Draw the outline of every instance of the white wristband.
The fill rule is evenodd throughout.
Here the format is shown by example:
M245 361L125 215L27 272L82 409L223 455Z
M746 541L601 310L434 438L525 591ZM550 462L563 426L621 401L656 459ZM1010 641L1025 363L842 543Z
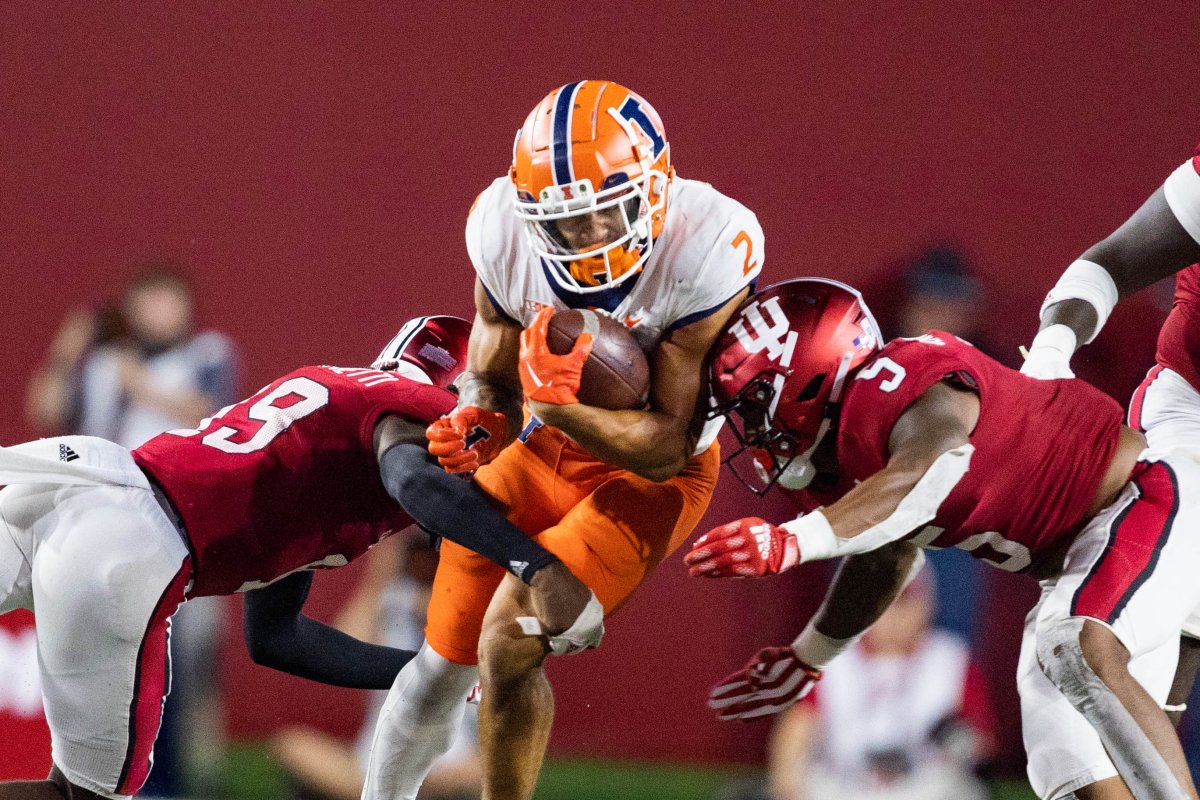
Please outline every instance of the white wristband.
M1097 315L1097 323L1095 329L1084 343L1090 343L1103 327L1118 300L1118 290L1109 272L1103 266L1080 258L1070 265L1047 295L1040 310L1039 317L1043 318L1047 309L1053 304L1070 299L1077 299L1086 302L1093 307Z
M785 523L781 527L795 537L798 546L800 563L831 558L838 554L838 538L822 512L819 509Z
M819 632L811 621L793 642L791 648L798 658L807 665L816 669L822 669L837 656L853 644L860 638L861 634L845 639L836 639Z
M1077 346L1077 336L1074 330L1065 324L1054 324L1038 332L1031 343L1030 352L1042 349L1050 349L1062 354L1064 361L1068 362L1074 353Z

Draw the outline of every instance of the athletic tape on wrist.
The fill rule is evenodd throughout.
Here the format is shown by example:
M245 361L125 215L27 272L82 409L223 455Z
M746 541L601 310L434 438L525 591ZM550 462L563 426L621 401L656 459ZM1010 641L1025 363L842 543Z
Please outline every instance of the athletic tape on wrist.
M1097 315L1097 323L1095 329L1084 343L1090 343L1103 327L1119 298L1117 288L1109 272L1101 265L1082 259L1078 259L1070 265L1047 295L1040 309L1039 317L1044 318L1047 309L1056 303L1070 299L1076 299L1086 302L1093 307Z
M1031 343L1030 352L1035 352L1041 349L1050 349L1063 354L1064 360L1068 361L1074 353L1078 344L1076 332L1066 324L1056 323L1038 332Z
M822 669L837 656L851 646L860 638L861 634L845 639L837 639L828 636L817 630L814 623L810 622L793 642L791 648L796 655L805 665L817 669Z

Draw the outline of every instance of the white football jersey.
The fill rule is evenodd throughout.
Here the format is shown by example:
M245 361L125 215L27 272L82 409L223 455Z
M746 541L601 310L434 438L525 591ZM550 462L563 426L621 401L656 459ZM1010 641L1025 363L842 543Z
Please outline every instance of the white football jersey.
M529 245L522 221L515 215L516 190L507 176L498 178L480 194L468 217L466 229L467 249L475 270L497 310L523 326L529 325L540 306L550 305L561 311L570 308L596 308L623 322L648 354L669 331L700 320L717 310L759 277L764 257L762 232L754 212L705 183L678 178L672 181L665 223L641 274L604 293L573 294L558 286ZM723 420L707 423L695 452L706 450L716 438Z

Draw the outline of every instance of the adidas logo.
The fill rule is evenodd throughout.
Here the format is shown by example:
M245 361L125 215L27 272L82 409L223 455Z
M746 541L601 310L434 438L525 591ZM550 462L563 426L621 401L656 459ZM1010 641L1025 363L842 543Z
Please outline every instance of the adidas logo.
M65 444L59 444L59 459L64 462L70 462L78 459L79 457L76 452Z
M524 572L529 565L529 562L523 561L510 560L509 565L509 571L518 578L522 578Z

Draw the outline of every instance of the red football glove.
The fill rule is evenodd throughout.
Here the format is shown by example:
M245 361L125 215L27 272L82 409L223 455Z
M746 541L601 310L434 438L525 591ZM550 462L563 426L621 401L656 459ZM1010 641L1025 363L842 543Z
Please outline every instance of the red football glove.
M473 406L455 408L452 413L433 422L426 430L429 452L438 458L438 462L448 473L470 472L492 461L505 446L507 434L507 421L504 414Z
M715 528L697 540L685 558L691 577L755 577L778 573L791 568L799 562L799 548L796 536L781 527L770 524L759 518L752 517L741 519Z
M592 350L593 338L591 334L583 333L577 338L571 351L565 355L555 355L550 351L546 340L550 320L554 313L554 308L545 305L537 314L532 324L522 332L520 338L519 373L525 399L557 405L578 404L577 394L580 384L582 368Z
M708 703L709 707L717 711L720 720L748 720L777 713L788 708L808 694L822 676L822 671L801 661L790 647L772 647L761 649L743 669L725 678L711 689Z

